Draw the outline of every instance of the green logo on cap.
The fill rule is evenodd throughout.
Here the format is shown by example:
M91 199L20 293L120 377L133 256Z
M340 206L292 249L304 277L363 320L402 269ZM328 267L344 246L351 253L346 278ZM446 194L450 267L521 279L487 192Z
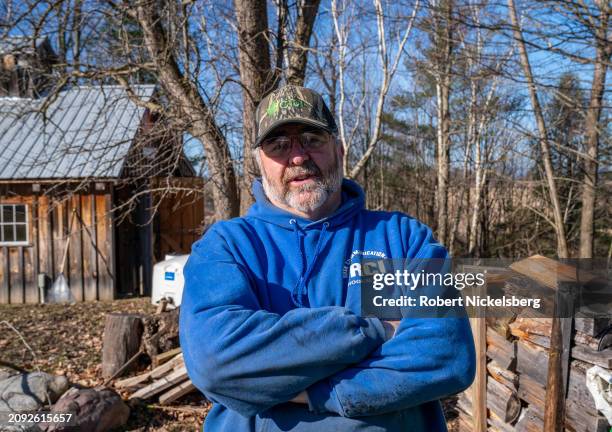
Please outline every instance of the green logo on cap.
M304 100L293 98L281 98L280 103L280 108L282 109L297 108L302 108L306 106L306 102Z
M301 99L294 98L288 97L290 98L284 97L286 98L280 98L279 100L271 101L266 110L266 114L270 117L278 117L279 111L284 110L289 110L289 113L296 109L301 109L309 105L307 102Z
M266 112L268 116L274 116L278 112L279 106L279 102L277 101L272 101L268 107L266 111Z

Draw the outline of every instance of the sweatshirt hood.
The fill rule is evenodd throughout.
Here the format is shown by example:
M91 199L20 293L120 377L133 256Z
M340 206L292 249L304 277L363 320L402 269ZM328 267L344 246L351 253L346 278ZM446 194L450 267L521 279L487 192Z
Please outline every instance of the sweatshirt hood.
M332 214L324 218L314 221L300 217L278 207L271 203L265 194L261 179L257 178L253 183L252 190L256 201L248 211L247 216L256 218L279 226L288 229L293 230L293 225L296 224L303 228L315 227L327 222L327 226L332 227L340 225L349 218L356 212L363 209L365 204L365 196L362 188L354 181L344 178L341 185L342 201L340 207Z

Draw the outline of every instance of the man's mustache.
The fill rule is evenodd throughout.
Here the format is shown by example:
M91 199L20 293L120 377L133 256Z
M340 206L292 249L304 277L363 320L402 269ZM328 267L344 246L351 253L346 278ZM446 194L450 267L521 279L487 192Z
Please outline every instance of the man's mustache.
M287 183L297 178L307 176L312 176L321 177L321 171L318 167L313 161L306 160L303 165L291 168L286 171L282 182Z

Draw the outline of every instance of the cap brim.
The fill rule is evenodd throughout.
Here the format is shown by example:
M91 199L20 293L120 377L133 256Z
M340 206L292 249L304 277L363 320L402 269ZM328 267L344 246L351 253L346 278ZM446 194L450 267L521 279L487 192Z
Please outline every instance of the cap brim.
M309 119L299 118L289 118L285 119L279 120L275 122L259 135L252 148L258 148L265 139L274 129L287 124L295 123L318 127L330 133L332 132L327 124L319 121Z

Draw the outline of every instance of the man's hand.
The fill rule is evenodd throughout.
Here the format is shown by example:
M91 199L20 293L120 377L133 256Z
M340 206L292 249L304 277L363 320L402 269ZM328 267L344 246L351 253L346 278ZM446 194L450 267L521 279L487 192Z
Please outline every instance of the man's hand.
M398 328L401 321L397 320L391 321L385 321L383 320L382 322L385 329L385 340L387 341L393 338L397 329Z
M288 402L290 402L304 404L308 405L309 403L308 399L308 395L306 391L302 391L295 397Z

